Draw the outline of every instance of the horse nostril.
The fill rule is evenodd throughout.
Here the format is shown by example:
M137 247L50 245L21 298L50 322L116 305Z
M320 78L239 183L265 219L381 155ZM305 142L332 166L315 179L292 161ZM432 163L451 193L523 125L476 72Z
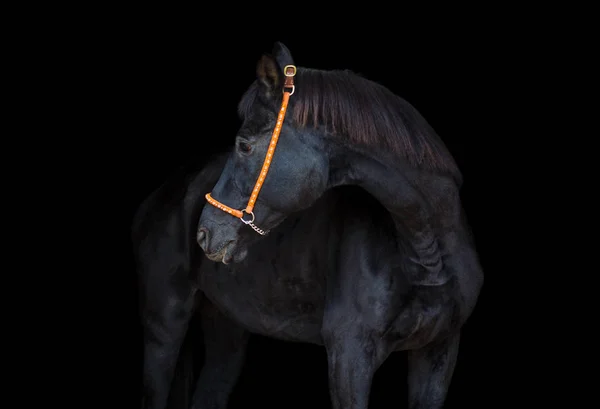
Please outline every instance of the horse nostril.
M203 228L200 228L197 234L197 241L199 245L203 250L204 251L206 251L208 247L208 231L206 228L202 227Z

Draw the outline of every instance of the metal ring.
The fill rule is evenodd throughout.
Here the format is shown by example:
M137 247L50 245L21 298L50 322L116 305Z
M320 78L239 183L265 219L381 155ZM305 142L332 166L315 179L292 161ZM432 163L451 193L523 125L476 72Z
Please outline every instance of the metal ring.
M255 217L253 212L248 213L245 209L243 210L242 211L242 215L240 218L241 221L246 224L250 224L254 222L255 218ZM252 217L253 218L249 221L243 220L244 214L250 214Z

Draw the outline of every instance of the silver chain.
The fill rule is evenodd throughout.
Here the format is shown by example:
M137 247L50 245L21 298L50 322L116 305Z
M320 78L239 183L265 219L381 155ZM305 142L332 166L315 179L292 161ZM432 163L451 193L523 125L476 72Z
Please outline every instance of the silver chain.
M250 223L246 223L251 227L258 233L262 235L265 235L269 233L269 230L265 231L261 229L255 225L251 222Z
M262 235L265 235L269 233L269 230L265 231L256 226L253 222L255 218L254 214L255 213L251 212L247 214L250 214L252 217L252 219L248 221L244 220L243 215L239 218L243 223L248 225L258 233ZM245 213L245 210L241 211Z

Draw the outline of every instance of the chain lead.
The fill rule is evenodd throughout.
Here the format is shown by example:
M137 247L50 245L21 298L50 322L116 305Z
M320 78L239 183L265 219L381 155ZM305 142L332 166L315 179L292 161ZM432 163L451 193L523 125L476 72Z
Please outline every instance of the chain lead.
M258 233L262 235L265 235L269 233L269 230L265 231L261 229L255 225L251 222L250 223L246 223L250 226Z

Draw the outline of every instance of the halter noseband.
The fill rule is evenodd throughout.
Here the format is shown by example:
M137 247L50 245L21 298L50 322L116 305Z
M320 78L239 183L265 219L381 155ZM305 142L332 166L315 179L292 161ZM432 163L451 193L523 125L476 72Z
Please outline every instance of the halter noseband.
M284 68L285 81L283 89L283 99L276 123L262 168L248 202L247 207L243 210L237 210L225 205L211 197L210 192L205 195L208 203L227 213L239 218L242 222L250 226L258 233L265 236L268 232L261 229L253 224L255 218L253 210L258 194L263 184L268 172L277 143L285 115L287 108L289 97L295 92L295 86L293 82L293 78L296 74L296 67L293 65L286 65ZM244 213L248 214L252 218L249 220L244 220Z

